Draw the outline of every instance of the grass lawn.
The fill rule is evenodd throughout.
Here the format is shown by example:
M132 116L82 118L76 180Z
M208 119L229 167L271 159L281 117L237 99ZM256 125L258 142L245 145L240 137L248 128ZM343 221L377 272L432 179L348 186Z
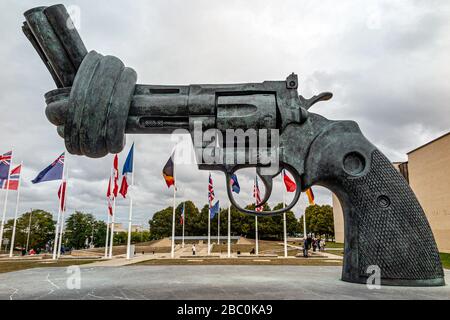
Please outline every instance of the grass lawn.
M329 253L334 255L343 256L344 256L344 251L343 249L341 250L326 250L325 253Z
M65 267L75 265L80 265L94 262L97 260L77 259L61 260L57 261L47 260L32 260L10 261L12 260L6 261L0 261L0 273L3 273L16 271L34 268L45 267Z
M269 241L259 240L259 254L271 254L280 256L284 256L284 246L282 241ZM242 253L249 253L255 248L255 244L232 244L231 249L232 253L236 253L238 250ZM221 245L214 244L212 251L214 253L226 253L228 249L227 244L219 244ZM288 248L288 256L294 256L300 252L300 250L293 248Z
M261 259L241 258L230 259L222 258L207 258L203 259L197 258L192 259L153 259L132 265L288 265L311 266L341 266L342 262L335 260L327 260L316 258L280 259L276 258L272 259L267 259L259 258Z
M450 269L450 253L440 253L440 256L443 267L447 269Z
M342 243L333 242L329 241L331 242L326 242L326 248L344 248L344 244Z
M135 248L136 253L170 253L171 251L171 247L165 247L167 246L161 247L143 246L142 244L138 244ZM105 248L104 247L100 247L98 248L82 250L78 250L79 251L87 252L91 252L95 255L100 255L101 257L104 253ZM114 246L113 249L113 255L121 255L126 253L126 246ZM74 255L75 255L77 250L76 250L75 249Z

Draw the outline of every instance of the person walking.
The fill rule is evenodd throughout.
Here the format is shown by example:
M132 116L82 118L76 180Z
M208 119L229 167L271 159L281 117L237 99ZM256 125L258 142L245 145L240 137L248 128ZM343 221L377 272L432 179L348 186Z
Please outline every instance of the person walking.
M192 255L196 255L196 248L194 243L192 246Z
M308 240L309 239L305 238L303 244L303 257L307 258L308 256Z

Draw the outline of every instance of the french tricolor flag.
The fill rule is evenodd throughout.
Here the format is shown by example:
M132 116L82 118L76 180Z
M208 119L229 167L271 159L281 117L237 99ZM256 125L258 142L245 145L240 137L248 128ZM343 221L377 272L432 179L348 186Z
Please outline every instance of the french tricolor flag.
M133 162L134 154L134 142L131 147L123 167L122 174L123 175L120 190L119 192L125 199L127 194L129 185L128 180L128 174L133 174L133 168L134 160ZM131 185L133 182L133 177L131 177Z

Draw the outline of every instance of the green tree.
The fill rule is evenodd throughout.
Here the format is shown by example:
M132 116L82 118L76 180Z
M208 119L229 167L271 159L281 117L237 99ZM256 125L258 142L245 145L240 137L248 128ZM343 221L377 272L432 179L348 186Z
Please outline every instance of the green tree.
M46 244L50 244L54 241L55 229L56 224L51 213L41 210L33 210L33 211L24 213L17 219L15 239L15 248L25 248L26 246L28 234L28 227L30 223L30 232L29 249L33 248L36 249L45 249ZM14 219L10 219L5 225L5 229L4 238L11 239ZM30 222L30 214L31 216L31 225Z
M286 214L286 227L288 236L293 236L297 233L301 231L301 225L300 225L298 220L295 215L292 211L287 211ZM279 216L280 221L276 220L277 225L279 229L278 229L281 234L281 238L283 238L283 215L279 215L278 218ZM283 204L279 202L274 208L274 210L277 210L282 208Z
M146 242L150 240L150 232L145 230L145 231L136 232L132 232L131 237L131 243L135 244L137 243Z
M128 233L126 232L115 232L114 237L114 245L126 245L127 243Z
M198 236L206 236L208 228L209 205L205 204L200 210L196 207L192 201L186 201L185 228L185 235ZM236 236L243 236L251 238L255 238L255 217L241 212L232 206L231 209L231 235ZM150 221L152 239L160 239L164 237L170 237L172 233L172 207L168 207L155 213ZM263 217L258 218L258 231L260 239L274 239L279 240L283 239L283 223L282 214L277 216ZM293 212L289 211L287 214L287 230L288 234L293 235L299 231L299 224ZM220 214L220 221L221 235L226 236L228 231L228 208L222 208ZM180 203L175 210L176 214L175 222L176 224L176 235L182 235L182 225L180 222L181 209L184 204ZM215 236L217 233L219 215L216 215L211 221L211 235ZM245 208L254 210L256 205L252 204ZM264 210L270 210L269 206L265 203ZM281 208L283 204L279 203L275 208Z
M96 220L94 223L94 236L93 243L95 247L103 247L105 246L106 236L107 225L104 221L100 220Z
M192 201L184 201L185 209L185 235L187 236L203 234L203 225L199 210ZM176 224L176 234L181 236L183 226L180 222L181 218L181 212L183 207L183 203L180 203L176 209L176 216L175 220Z
M152 236L155 239L160 239L166 237L171 236L172 230L172 223L173 207L168 207L164 209L157 212L153 215L152 219L149 220Z
M316 235L323 235L328 238L334 237L334 225L333 210L330 205L313 205L307 207L305 212L306 214L306 224L308 233L313 233ZM303 215L299 222L300 226L303 226Z
M75 249L80 249L85 248L87 243L88 245L91 241L92 235L96 228L97 222L92 214L88 214L81 212L77 211L68 217L66 222L65 233L63 240L65 245ZM98 238L99 242L101 241L99 236ZM94 242L95 240L95 233L94 235ZM103 242L104 245L104 239Z

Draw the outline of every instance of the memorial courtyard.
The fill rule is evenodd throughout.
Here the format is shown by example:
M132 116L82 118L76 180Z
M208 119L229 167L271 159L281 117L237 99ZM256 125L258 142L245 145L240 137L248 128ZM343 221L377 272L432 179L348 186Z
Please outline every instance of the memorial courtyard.
M204 246L200 244L196 256L192 256L191 245L186 244L184 248L178 243L175 258L170 258L170 248L166 246L168 238L160 241L136 247L138 252L132 259L126 259L124 246L115 247L113 259L101 258L102 248L76 251L69 255L64 255L57 261L51 260L51 256L43 254L32 257L16 257L12 259L5 257L0 259L0 300L33 299L57 299L118 300L139 299L196 300L211 299L216 300L233 299L237 300L304 299L450 299L450 257L443 254L441 258L445 268L446 286L429 288L384 286L370 289L366 284L352 284L341 280L343 245L338 243L330 243L326 251L309 252L308 259L301 256L301 247L297 241L289 241L288 257L284 257L283 243L275 241L262 241L260 245L261 251L258 256L249 253L253 244L248 238L232 245L231 259L221 245L215 245L210 256L206 254Z

